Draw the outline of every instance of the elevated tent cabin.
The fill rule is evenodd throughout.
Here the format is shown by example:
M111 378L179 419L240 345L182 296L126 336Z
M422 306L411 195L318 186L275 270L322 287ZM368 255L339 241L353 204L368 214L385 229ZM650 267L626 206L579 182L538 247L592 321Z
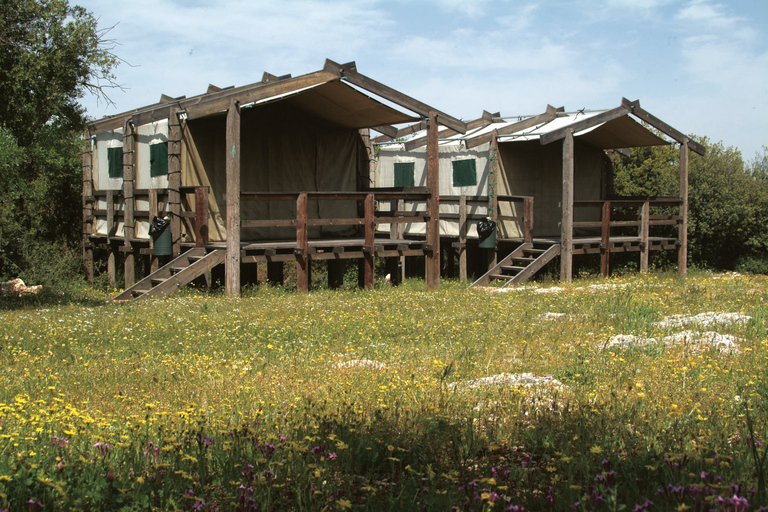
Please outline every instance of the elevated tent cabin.
M298 290L308 290L311 260L328 260L329 278L338 285L340 260L361 259L366 288L373 285L373 257L425 256L428 285L439 284L439 243L436 208L437 168L423 187L378 189L370 186L370 130L393 134L395 124L422 122L433 135L435 152L438 123L460 132L467 131L464 123L357 72L354 62L341 65L328 60L322 70L298 77L265 75L261 82L242 87L221 89L211 85L205 94L189 98L162 97L159 103L89 123L84 134L92 142L83 152L83 245L86 276L92 278L94 249L106 254L108 271L114 279L119 253L124 254L125 291L118 300L169 293L224 262L226 294L239 295L241 265L266 262L271 276L279 280L283 262L296 261ZM375 236L376 223L396 224L407 220L425 225L421 238L397 239ZM425 207L417 213L392 211L384 218L375 209L377 201L420 200ZM155 215L170 219L169 231L150 236L150 221ZM137 282L135 257L149 257L150 274ZM160 268L158 255L168 255L172 261Z
M467 251L477 246L491 248L487 272L474 284L483 285L494 279L503 279L508 284L524 281L557 255L561 254L561 279L569 281L572 275L572 257L576 254L600 253L603 276L609 273L610 252L640 252L640 268L647 271L649 250L676 249L679 253L679 271L685 274L687 254L687 156L689 148L703 154L702 147L640 107L639 101L631 102L625 99L619 107L613 110L568 113L550 106L540 115L505 119L485 113L482 119L468 123L466 135L444 130L439 134L441 234L444 246L459 250L461 278L467 278ZM633 148L669 144L664 135L681 146L680 194L674 197L654 198L618 198L612 194L613 158L615 152L625 152ZM424 137L417 132L404 141L393 142L381 137L374 141L380 145L375 173L376 185L383 187L410 181L417 185L423 181L424 155ZM494 240L479 240L474 224L485 215L498 221ZM611 221L611 212L617 208L637 208L638 216L632 220ZM676 238L657 230L660 225L678 225ZM634 235L617 236L618 229L635 231ZM660 213L661 207L678 209L675 214ZM405 236L419 231L405 226ZM661 137L649 129L647 125L662 133Z

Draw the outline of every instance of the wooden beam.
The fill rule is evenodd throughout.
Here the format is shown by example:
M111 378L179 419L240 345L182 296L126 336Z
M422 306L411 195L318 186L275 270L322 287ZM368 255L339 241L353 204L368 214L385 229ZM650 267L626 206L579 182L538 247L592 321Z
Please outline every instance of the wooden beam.
M284 80L291 78L291 74L281 75L283 76L277 76L267 72L264 72L262 78L262 83L272 83Z
M195 241L196 247L205 247L208 242L208 222L209 206L208 187L197 187L195 190Z
M670 137L680 144L684 143L695 152L700 155L704 155L706 149L703 145L691 140L685 135L658 118L641 108L639 100L632 102L625 98L622 98L622 106L629 108L632 114Z
M181 195L180 191L181 183L181 152L182 136L180 122L178 118L175 114L176 109L172 107L169 111L168 157L168 204L166 207L170 214L170 225L172 241L172 257L175 258L179 256L181 252Z
M496 135L493 133L487 133L466 140L466 145L468 149L487 143L495 136L510 135L526 129L534 127L538 125L552 121L557 117L558 109L548 104L544 113L521 120L515 123L499 128L495 131Z
M149 213L150 221L159 214L158 207L158 198L157 189L151 189L148 191ZM151 249L150 260L150 273L156 272L159 268L159 257L154 254L154 240L150 238Z
M135 220L134 216L135 202L134 192L136 175L135 163L137 159L135 157L135 125L129 121L125 123L123 141L123 209L124 247L130 250L135 231ZM132 250L125 253L124 266L125 288L128 288L135 283L135 256Z
M239 297L240 293L240 187L240 167L241 161L240 140L241 136L240 123L240 102L234 98L230 98L226 124L226 143L225 147L226 169L226 216L227 250L225 261L225 294L229 297Z
M607 278L610 276L610 239L611 217L611 202L609 201L604 202L602 207L601 228L601 278Z
M688 241L688 219L689 199L688 195L689 149L688 139L684 138L680 146L680 194L682 201L680 208L681 223L679 225L678 239L679 243L678 256L678 276L682 278L686 277L687 273Z
M622 106L606 111L591 117L586 118L554 131L541 135L540 140L541 145L545 145L564 138L567 132L574 134L612 120L626 115L630 113L630 108Z
M398 138L398 129L392 126L386 125L379 126L375 126L370 128L381 133L390 138L394 139Z
M566 282L572 282L573 231L573 200L574 186L573 182L574 174L574 139L572 131L566 131L563 143L562 170L562 209L561 232L561 281Z
M310 271L308 239L308 197L306 193L302 193L298 195L296 211L297 210L296 248L297 274L297 288L299 292L307 292L309 288Z
M374 194L368 193L364 201L364 242L365 246L373 248L375 244L375 207ZM374 270L375 256L373 251L365 253L364 260L364 286L366 290L372 290L374 287Z
M640 222L639 233L641 240L640 271L643 273L647 273L649 269L649 256L650 252L649 241L650 211L650 201L646 200L640 208Z
M427 211L430 217L426 225L426 243L433 247L432 253L426 256L426 279L428 288L432 289L438 287L440 283L440 244L439 221L439 172L438 133L439 113L435 111L429 111L429 117L426 167L427 177L427 186L430 191L430 196L427 200Z
M458 119L437 110L405 94L357 72L354 62L342 65L327 59L324 68L326 72L332 73L354 85L425 117L430 117L430 112L434 111L439 115L440 123L461 133L466 133L466 124Z
M487 126L497 121L500 114L498 113L493 114L483 110L483 115L478 119L468 122L467 123L467 131L473 130ZM420 137L409 140L404 145L404 149L409 151L425 145L428 137L425 135ZM442 139L460 134L455 130L448 128L449 129L440 130L437 138ZM426 125L422 129L422 130L426 129Z
M459 202L459 266L460 268L459 272L461 281L466 281L468 276L467 269L467 233L468 229L467 216L467 196L461 194Z
M89 130L85 129L83 133L83 144L81 153L82 161L82 210L83 220L81 230L82 240L83 270L86 281L93 282L93 248L90 242L90 236L93 232L93 218L94 202L88 199L93 195L93 181L92 164L93 160L92 143Z

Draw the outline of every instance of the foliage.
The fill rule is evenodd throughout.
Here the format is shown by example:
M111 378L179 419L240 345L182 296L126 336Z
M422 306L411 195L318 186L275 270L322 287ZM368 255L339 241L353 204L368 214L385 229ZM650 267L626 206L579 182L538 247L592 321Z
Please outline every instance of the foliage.
M69 260L79 241L79 222L71 222L81 216L80 134L83 123L83 110L77 102L85 93L100 93L115 83L111 71L118 61L111 53L110 42L104 39L105 32L97 29L97 20L80 6L70 6L66 0L13 0L0 3L0 88L3 92L3 100L0 104L0 278L18 277L33 278L36 283L49 283L62 278L60 266L39 257L41 248L50 253L62 249L60 259Z
M693 137L706 147L704 157L689 151L689 262L695 265L723 269L745 268L742 262L763 260L768 254L768 234L764 228L768 220L768 152L750 164L744 162L739 151L732 147L725 147L721 142L713 143L706 138ZM671 146L634 149L632 156L618 159L613 189L620 195L659 196L679 194L679 151Z
M237 300L183 292L169 300L122 304L62 304L0 299L0 367L0 508L31 503L30 510L583 510L756 510L765 503L768 338L767 278L693 272L686 281L659 274L546 288L526 287L503 292L475 291L447 280L439 291L387 286L370 293L336 291L299 294L268 286L253 288L249 297ZM712 344L696 344L691 333L708 331L732 336L737 346L722 351ZM649 341L635 346L609 343L622 333L644 340L683 335L680 342ZM709 324L690 315L709 312L748 314Z

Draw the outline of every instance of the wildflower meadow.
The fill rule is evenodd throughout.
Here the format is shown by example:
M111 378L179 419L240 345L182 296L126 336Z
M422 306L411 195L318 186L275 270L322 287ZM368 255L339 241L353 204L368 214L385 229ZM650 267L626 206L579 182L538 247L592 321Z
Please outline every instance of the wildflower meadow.
M111 304L97 297L58 301L49 298L1 299L0 317L0 509L32 511L121 510L259 511L264 510L653 511L660 510L727 511L768 510L766 483L768 439L768 278L699 272L683 280L661 273L555 286L532 285L508 290L468 290L466 285L448 281L437 291L426 291L420 281L371 291L318 291L303 295L263 285L236 299L193 291L146 302Z

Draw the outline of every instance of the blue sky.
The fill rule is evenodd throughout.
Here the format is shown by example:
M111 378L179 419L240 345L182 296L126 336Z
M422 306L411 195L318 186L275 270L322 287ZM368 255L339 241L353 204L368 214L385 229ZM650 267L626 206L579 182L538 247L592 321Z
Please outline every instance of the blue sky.
M114 26L107 36L117 41L116 54L126 62L116 69L117 78L126 90L109 93L116 106L99 105L92 97L82 101L94 119L156 102L161 94L190 96L204 92L210 83L220 86L243 85L261 80L262 73L301 75L322 68L326 57L338 62L356 61L358 71L465 121L479 117L484 109L507 116L542 113L548 103L569 110L618 107L622 97L640 100L643 107L680 130L738 147L748 161L768 143L768 0L543 0L537 1L515 0L353 0L234 0L212 1L134 0L130 2L71 0L98 16L100 28Z

